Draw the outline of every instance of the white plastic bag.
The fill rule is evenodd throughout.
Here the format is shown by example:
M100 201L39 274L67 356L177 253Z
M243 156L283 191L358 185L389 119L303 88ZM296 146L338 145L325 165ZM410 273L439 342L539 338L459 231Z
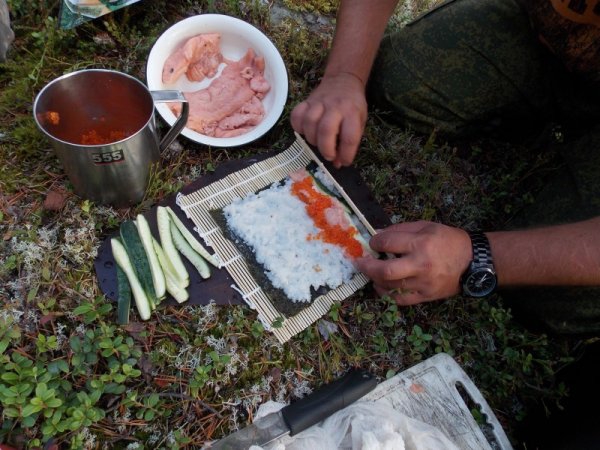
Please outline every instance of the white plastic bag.
M285 437L264 448L271 450L417 450L459 450L439 429L420 421L412 419L396 410L385 399L374 402L359 401L341 410L314 426L292 437ZM256 418L279 410L285 405L273 402L267 402L259 408ZM262 448L254 445L250 450L259 450Z

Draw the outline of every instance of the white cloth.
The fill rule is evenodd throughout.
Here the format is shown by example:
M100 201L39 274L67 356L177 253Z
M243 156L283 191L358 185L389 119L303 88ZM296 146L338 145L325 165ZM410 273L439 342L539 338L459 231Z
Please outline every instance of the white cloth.
M253 446L251 450L386 450L458 450L456 446L438 429L423 422L411 418L397 411L385 399L377 402L357 402L332 415L318 424L292 437L284 437L264 448ZM256 419L277 411L286 405L274 402L267 402L259 407Z

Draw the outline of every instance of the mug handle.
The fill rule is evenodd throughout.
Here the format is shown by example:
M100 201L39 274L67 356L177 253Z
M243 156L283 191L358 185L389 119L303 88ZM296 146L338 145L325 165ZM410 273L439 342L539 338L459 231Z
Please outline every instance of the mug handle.
M159 146L159 150L161 154L173 141L178 136L185 126L187 122L189 113L189 105L181 91L173 90L161 90L159 91L152 91L150 92L155 103L156 102L166 103L177 102L182 103L182 110L180 115L169 130L161 140Z

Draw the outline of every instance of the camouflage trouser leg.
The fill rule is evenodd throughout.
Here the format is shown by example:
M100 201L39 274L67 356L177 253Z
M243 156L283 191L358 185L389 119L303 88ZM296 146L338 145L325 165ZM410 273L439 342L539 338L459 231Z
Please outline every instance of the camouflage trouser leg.
M478 132L513 131L526 126L530 130L546 121L553 100L547 95L550 82L545 71L546 52L537 44L535 35L530 30L528 19L515 0L453 0L445 3L400 30L384 38L371 77L369 88L370 102L381 111L390 112L389 117L419 132L430 133L435 127L441 135L452 137L470 136Z
M445 3L395 33L385 37L371 75L368 92L370 104L386 117L418 132L429 134L435 129L443 136L461 138L484 134L511 140L529 135L536 136L549 122L563 124L576 131L566 131L566 140L559 150L564 156L566 167L553 174L534 205L523 212L513 226L518 227L570 222L600 215L600 127L594 127L600 120L600 89L590 89L567 73L538 41L525 14L515 0L454 0ZM525 296L517 292L505 292L504 297L514 306L525 311L555 331L570 332L600 332L600 288L575 288L528 291Z

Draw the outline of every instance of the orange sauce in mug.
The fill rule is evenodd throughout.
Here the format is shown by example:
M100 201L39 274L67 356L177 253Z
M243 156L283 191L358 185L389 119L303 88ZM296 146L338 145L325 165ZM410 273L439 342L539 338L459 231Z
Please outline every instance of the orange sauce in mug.
M132 133L124 131L112 129L112 126L106 124L106 120L104 117L100 117L95 128L89 130L81 134L78 144L87 145L97 145L108 144L120 141L132 135ZM49 125L58 126L60 123L60 114L55 111L48 111L38 116L41 122Z
M103 135L99 134L97 130L93 129L81 135L81 145L94 145L107 144L120 141L124 139L131 135L123 131L112 131L108 132L108 135L104 134Z

